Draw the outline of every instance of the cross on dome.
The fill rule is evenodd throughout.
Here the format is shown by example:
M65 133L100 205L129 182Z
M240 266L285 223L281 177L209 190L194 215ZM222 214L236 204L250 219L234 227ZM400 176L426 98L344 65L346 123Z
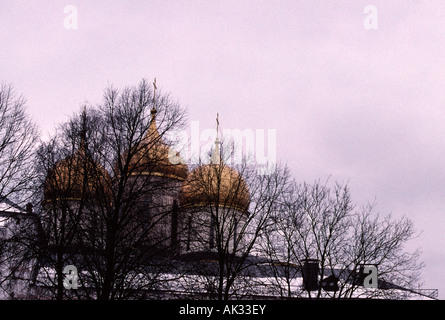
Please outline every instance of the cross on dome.
M219 113L217 113L216 121L217 125L216 131L215 148L212 154L211 159L211 164L219 164L222 162L220 150L219 131Z

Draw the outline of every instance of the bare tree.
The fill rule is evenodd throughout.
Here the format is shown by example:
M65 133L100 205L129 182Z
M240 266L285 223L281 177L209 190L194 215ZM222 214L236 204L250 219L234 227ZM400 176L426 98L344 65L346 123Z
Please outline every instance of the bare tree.
M186 166L172 164L168 157L171 149L166 133L177 129L183 125L184 111L166 95L156 96L147 83L143 80L138 87L125 89L121 92L110 88L105 94L105 102L99 107L105 124L103 131L106 148L102 145L95 150L96 158L111 174L112 182L110 187L111 205L101 205L95 214L100 226L96 233L101 240L98 249L104 254L99 257L88 257L89 263L97 271L98 277L89 279L95 286L98 299L111 299L124 298L130 295L142 297L156 286L161 270L169 269L168 257L175 254L174 249L176 244L173 238L172 220L178 209L174 201L179 191L179 187L188 172ZM88 274L94 274L92 269Z
M258 174L258 167L245 157L240 164L229 161L236 155L233 146L216 141L208 163L201 163L191 170L181 162L177 162L179 155L171 146L168 134L184 125L185 112L166 95L156 94L155 89L144 80L137 86L118 90L112 87L105 91L103 103L96 107L86 106L60 127L52 139L41 145L33 159L34 167L27 171L11 171L2 188L9 194L27 191L28 172L37 173L38 182L34 187L34 213L14 229L11 237L1 243L10 269L5 279L13 281L31 279L30 297L60 299L137 299L165 297L174 292L213 299L251 298L262 294L290 298L300 297L319 298L346 298L379 295L400 297L400 287L411 289L420 276L419 252L409 253L404 250L403 245L415 235L412 222L407 218L378 217L373 205L357 208L353 205L347 185L295 184L286 166L277 165L265 174ZM363 274L360 268L367 264L378 265L380 291L363 291ZM78 290L67 290L64 285L66 265L74 265L78 271ZM315 284L309 278L306 271L310 258L317 261ZM326 275L335 285L330 288L325 287ZM9 95L0 101L14 101ZM23 273L24 268L31 270L28 274ZM12 127L4 132L15 132Z
M38 174L39 183L35 185L34 202L34 215L23 224L21 228L17 228L10 239L10 252L14 253L13 261L15 266L32 263L32 271L28 279L35 287L36 291L29 294L35 297L62 299L72 296L75 292L65 290L63 281L65 277L64 268L73 264L77 255L85 249L81 247L84 231L89 224L88 220L90 210L94 202L104 195L104 184L102 178L103 170L93 159L87 148L87 115L85 110L80 116L61 126L55 136L41 145L37 151L35 159L35 170Z
M184 250L194 257L195 263L191 265L192 271L197 277L189 279L188 288L200 288L211 299L225 300L238 297L248 297L252 295L251 280L252 268L257 262L256 257L252 255L254 247L260 235L265 229L271 215L277 208L280 195L288 186L290 176L287 169L277 166L267 175L257 175L258 168L245 158L241 164L228 165L228 159L234 155L234 149L227 145L225 150L219 151L219 143L217 139L210 164L200 164L190 173L188 180L184 183L181 203L182 209L183 232L182 245Z
M25 204L29 196L34 176L32 168L33 153L38 142L38 132L36 126L29 118L26 113L26 102L24 96L17 96L12 85L1 84L0 87L0 201L8 197L13 199L17 204Z
M9 282L9 275L19 278L23 272L25 265L20 266L16 268L12 267L10 263L11 257L10 253L11 243L9 237L9 228L16 228L21 220L24 225L23 218L25 215L25 204L32 198L35 179L35 174L32 163L39 136L36 125L31 121L26 113L26 103L25 99L22 95L18 96L15 91L12 85L0 84L0 201L4 206L1 210L9 211L12 209L19 212L16 214L10 214L2 212L0 219L3 226L0 237L0 268L1 272L0 287ZM14 206L8 205L12 203L16 204Z
M290 298L305 296L312 298L330 297L339 298L387 296L401 297L401 288L412 289L418 281L423 264L418 262L420 252L407 253L403 247L415 234L412 222L406 218L394 219L389 215L382 219L374 212L376 207L371 205L356 209L351 200L349 191L346 185L337 184L332 188L317 182L312 185L306 184L296 185L283 204L282 210L273 217L273 222L262 243L264 249L272 262L273 286L284 297ZM380 290L363 290L363 275L360 268L368 264L376 265L378 269ZM317 261L317 284L311 288L304 275L305 264L310 258ZM329 276L330 282L336 282L332 288L323 287L323 279ZM303 283L296 285L295 279L303 276Z
M41 295L51 298L62 299L73 297L91 299L119 299L148 297L161 279L160 274L173 266L167 260L176 253L177 242L173 234L173 222L178 216L178 204L173 202L187 173L186 165L174 165L168 160L171 153L170 142L166 137L166 133L181 126L184 120L184 111L166 95L158 94L155 101L153 90L144 79L138 86L119 90L111 88L105 92L104 101L98 108L86 107L60 128L53 139L41 146L36 163L40 176L40 206L35 207L39 217L40 237L24 232L16 237L27 249L27 259L31 257L38 262L34 279ZM78 290L66 290L63 285L64 276L63 270L66 265L74 265L78 271Z

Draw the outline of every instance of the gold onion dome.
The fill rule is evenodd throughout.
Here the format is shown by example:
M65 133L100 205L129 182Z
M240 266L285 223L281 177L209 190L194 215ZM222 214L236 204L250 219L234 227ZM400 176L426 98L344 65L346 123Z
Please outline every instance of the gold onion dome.
M49 171L45 181L44 196L46 201L50 202L55 199L80 200L83 195L98 197L104 196L110 193L110 183L111 179L109 174L104 167L97 163L87 153L82 142L80 147L75 154L57 162L55 166Z
M203 165L196 168L190 173L186 181L183 182L180 195L180 202L182 207L216 206L234 208L243 212L247 212L250 202L250 196L248 188L244 180L238 172L238 171L224 164L213 164Z
M215 147L211 159L210 164L198 166L189 175L186 181L184 181L181 188L180 199L181 206L185 208L190 207L215 206L234 208L247 214L250 202L250 195L249 190L245 181L238 171L223 163L220 153L218 136L215 142Z
M180 154L163 142L158 130L156 123L156 109L151 109L151 122L147 132L134 155L131 158L129 164L129 174L134 175L148 175L168 177L179 180L186 180L188 173L188 167L184 164Z

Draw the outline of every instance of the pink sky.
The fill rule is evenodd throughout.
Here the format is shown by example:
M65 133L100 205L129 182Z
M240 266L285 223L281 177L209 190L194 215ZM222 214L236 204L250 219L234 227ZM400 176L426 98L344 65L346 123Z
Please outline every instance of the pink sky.
M288 163L297 181L312 182L318 178L349 182L353 199L359 203L376 200L380 214L392 212L396 216L405 215L412 219L421 235L409 244L410 248L422 247L426 267L423 272L424 288L438 288L440 297L445 298L445 249L443 235L445 222L445 2L440 0L366 1L286 1L198 0L107 1L1 0L0 5L0 82L12 83L27 98L30 114L40 127L44 137L52 133L55 125L64 121L85 102L100 103L105 88L112 84L117 87L137 84L143 77L151 81L155 76L161 92L168 93L189 111L189 121L199 121L201 128L213 128L217 111L222 128L257 129L275 129L277 133L277 159ZM64 7L73 4L78 10L78 30L64 29ZM362 25L366 15L363 11L368 4L378 8L378 29L368 30Z

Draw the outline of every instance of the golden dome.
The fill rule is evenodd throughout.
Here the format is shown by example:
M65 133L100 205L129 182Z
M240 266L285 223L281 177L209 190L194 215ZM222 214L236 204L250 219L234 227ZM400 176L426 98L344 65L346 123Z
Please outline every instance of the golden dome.
M80 200L82 198L83 190L90 196L99 197L110 193L110 183L111 179L107 171L99 164L86 154L82 145L75 154L60 161L49 171L45 181L44 196L45 200L49 202L54 199ZM84 188L84 179L86 179L86 184Z
M190 173L186 181L184 181L181 189L180 200L181 206L185 207L202 206L208 206L217 205L225 207L231 207L247 213L250 202L250 194L247 186L244 180L238 171L222 163L218 164L211 163L207 165L199 166Z
M133 175L152 175L163 176L180 180L186 180L188 173L187 165L183 164L179 153L174 150L163 142L157 128L155 119L156 109L151 110L152 117L150 125L147 132L138 149L131 159L129 165L129 172Z

